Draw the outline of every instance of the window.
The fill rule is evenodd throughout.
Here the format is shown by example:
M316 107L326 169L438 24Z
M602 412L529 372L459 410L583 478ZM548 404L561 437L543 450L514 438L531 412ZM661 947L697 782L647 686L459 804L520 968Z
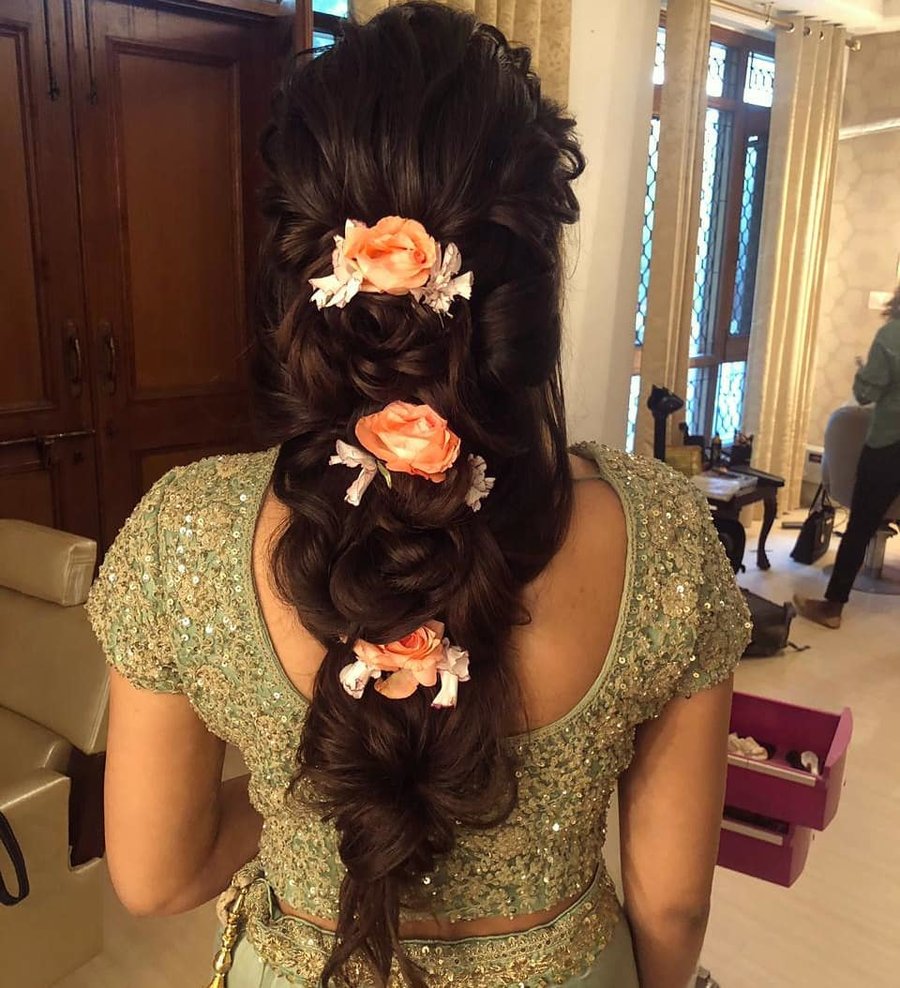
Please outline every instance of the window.
M699 229L692 305L688 378L685 412L690 431L710 438L717 432L727 444L741 427L747 356L756 276L770 111L774 89L774 47L768 42L713 28L709 53ZM661 89L664 79L665 25L658 27L654 73L654 113L650 128L647 178L635 326L635 357L628 414L627 445L632 450L639 407L635 392L647 311L659 146Z
M333 45L340 32L341 28L340 24L341 20L349 17L349 0L313 0L312 6L313 12L313 23L312 48L317 49Z

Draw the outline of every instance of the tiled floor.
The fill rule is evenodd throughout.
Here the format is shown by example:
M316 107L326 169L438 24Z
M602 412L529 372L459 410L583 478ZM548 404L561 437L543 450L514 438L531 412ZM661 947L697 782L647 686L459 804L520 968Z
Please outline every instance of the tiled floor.
M854 730L841 805L832 826L815 837L804 874L791 889L782 889L719 868L704 961L724 988L895 988L900 982L900 712L900 596L853 594L840 631L829 631L799 619L793 625L792 640L811 649L777 658L745 661L737 672L737 689L833 711L849 706L853 710ZM763 574L750 565L739 583L773 600L789 600L793 592L821 595L826 581L821 570L833 560L833 552L813 568L793 563L788 556L796 535L776 528L770 538L772 569ZM900 536L888 544L888 558L896 575L900 557Z
M900 597L856 594L840 631L828 631L798 620L791 635L795 642L812 646L807 652L744 662L737 675L739 689L829 710L852 707L855 725L842 804L832 827L815 838L805 873L790 891L722 870L717 873L714 906L703 961L724 988L893 988L900 983L900 640ZM209 983L215 924L211 906L172 919L136 920L124 913L109 889L106 899L106 950L89 964L57 985L61 988L198 988ZM824 589L823 568L830 556L813 568L798 566L788 558L796 533L775 529L770 539L771 572L759 573L751 564L739 582L771 599L789 599L794 590L813 595ZM889 559L900 565L900 545L889 545Z

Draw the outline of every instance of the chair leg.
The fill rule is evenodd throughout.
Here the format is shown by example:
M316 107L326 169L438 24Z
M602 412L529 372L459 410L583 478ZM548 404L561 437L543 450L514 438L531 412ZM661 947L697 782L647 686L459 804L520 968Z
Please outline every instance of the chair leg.
M893 530L883 526L876 533L868 544L863 566L863 574L872 579L881 579L887 539L894 534Z

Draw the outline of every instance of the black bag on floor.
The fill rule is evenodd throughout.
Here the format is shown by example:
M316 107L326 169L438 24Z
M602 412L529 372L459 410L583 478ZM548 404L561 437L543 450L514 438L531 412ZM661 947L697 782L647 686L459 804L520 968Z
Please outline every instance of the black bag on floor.
M750 610L753 628L751 640L744 653L744 657L768 657L776 655L789 645L790 626L796 611L791 603L777 604L745 589L741 589Z
M794 560L803 564L811 565L824 555L829 547L834 527L835 509L824 488L820 485L810 507L809 512L800 531L791 555Z

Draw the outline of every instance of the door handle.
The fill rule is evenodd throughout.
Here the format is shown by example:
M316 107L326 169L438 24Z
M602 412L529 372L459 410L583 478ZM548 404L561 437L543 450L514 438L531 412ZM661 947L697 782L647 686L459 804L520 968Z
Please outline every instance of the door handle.
M81 394L83 378L83 363L82 352L76 326L73 320L67 320L64 325L64 331L66 339L69 384L72 395L76 397Z
M111 395L116 394L117 384L117 350L114 336L111 325L108 321L101 321L99 326L107 356L105 382L107 393Z

